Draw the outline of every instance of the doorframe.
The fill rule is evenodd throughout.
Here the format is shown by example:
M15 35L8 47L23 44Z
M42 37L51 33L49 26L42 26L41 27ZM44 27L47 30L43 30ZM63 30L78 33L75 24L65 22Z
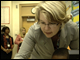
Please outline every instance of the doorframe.
M19 31L22 26L22 18L21 11L21 7L26 6L33 6L33 7L37 6L38 3L31 3L27 4L19 4ZM26 16L25 13L24 16Z

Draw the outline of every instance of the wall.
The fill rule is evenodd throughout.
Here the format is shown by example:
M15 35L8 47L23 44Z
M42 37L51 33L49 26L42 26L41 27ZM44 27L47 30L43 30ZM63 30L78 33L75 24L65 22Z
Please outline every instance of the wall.
M66 8L68 8L69 4L71 6L71 1L67 1L65 2L66 4ZM67 11L67 15L71 14L71 9L73 8L70 7Z
M0 24L3 25L8 26L10 29L11 30L10 35L13 36L13 23L12 12L13 8L12 7L12 2L10 1L1 1L1 6L9 6L10 8L10 24Z

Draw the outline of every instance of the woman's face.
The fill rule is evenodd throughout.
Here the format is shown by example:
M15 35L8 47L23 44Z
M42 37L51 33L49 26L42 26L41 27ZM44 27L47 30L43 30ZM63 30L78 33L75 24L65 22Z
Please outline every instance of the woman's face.
M40 18L39 16L40 21L39 21L42 32L44 33L47 38L50 38L57 34L59 30L61 25L56 22L48 22L48 21L45 17L41 11L40 14ZM47 24L47 25L46 26L46 24ZM57 24L58 24L58 25L57 26Z
M23 35L25 35L26 31L27 30L23 29L22 30Z
M9 34L10 30L7 28L6 30L5 28L5 33L8 34Z

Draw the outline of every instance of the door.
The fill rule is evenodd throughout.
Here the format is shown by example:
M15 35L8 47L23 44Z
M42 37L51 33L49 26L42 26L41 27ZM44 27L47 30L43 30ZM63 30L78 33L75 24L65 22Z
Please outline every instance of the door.
M26 28L26 32L28 32L28 29L37 21L27 21L27 19L31 18L35 19L35 13L34 15L31 11L33 7L34 8L38 3L35 3L31 4L20 4L19 6L20 10L19 8L20 18L19 17L20 21L19 23L20 25L20 29L22 27Z

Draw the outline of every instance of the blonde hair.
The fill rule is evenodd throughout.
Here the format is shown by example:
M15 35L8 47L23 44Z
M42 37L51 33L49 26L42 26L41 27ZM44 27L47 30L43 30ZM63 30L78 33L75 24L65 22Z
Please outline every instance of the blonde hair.
M62 1L44 1L42 2L36 6L36 17L35 15L36 21L37 19L39 23L39 16L41 11L45 16L47 20L48 18L48 21L54 21L62 24L63 27L64 25L69 19L69 18L66 14L66 4Z
M24 36L22 32L22 31L24 28L26 32L26 30L23 26L20 30L19 36L20 35L23 39L24 37Z

